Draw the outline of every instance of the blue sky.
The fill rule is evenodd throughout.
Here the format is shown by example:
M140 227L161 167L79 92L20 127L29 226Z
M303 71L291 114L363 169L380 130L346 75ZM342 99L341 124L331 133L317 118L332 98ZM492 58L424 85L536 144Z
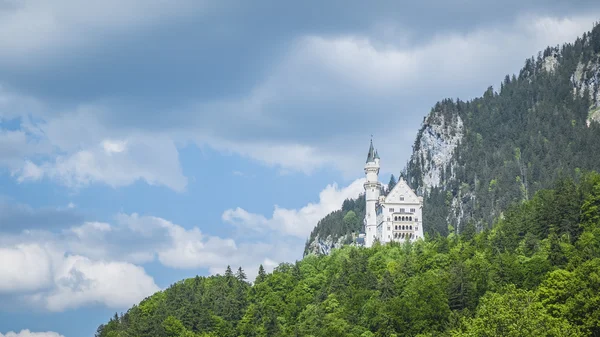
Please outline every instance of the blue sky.
M269 271L278 263L301 259L304 242L319 219L362 191L362 171L371 133L382 158L382 180L386 183L391 173L398 173L408 159L419 124L437 101L447 97L470 99L522 67L524 60L547 46L573 41L600 19L600 5L590 1L571 2L547 1L421 1L417 4L383 1L374 4L357 1L254 2L126 0L82 1L0 0L0 337L93 336L98 325L156 291L188 276L222 273L227 265L240 266L253 278L261 262Z

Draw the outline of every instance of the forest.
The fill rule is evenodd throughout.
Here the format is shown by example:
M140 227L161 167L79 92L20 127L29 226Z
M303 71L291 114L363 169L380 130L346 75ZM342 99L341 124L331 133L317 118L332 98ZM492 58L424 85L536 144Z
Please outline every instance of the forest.
M379 245L369 248L345 246L325 256L310 254L296 263L282 263L269 274L261 267L255 280L250 283L242 269L227 269L223 275L185 279L147 298L124 313L117 314L97 329L96 337L288 336L422 336L600 336L600 173L578 171L557 177L549 188L539 190L526 200L513 203L505 209L491 227L477 231L473 222L467 223L459 234L451 228L447 236L426 234L425 240Z

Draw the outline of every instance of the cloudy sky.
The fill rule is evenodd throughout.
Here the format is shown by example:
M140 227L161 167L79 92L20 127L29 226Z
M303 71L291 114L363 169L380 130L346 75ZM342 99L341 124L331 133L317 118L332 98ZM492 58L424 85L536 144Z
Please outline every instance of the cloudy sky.
M363 165L371 133L382 158L382 180L399 171L407 160L419 125L436 101L448 97L468 99L499 83L505 74L517 72L526 59L545 47L574 40L600 19L600 4L593 1L486 1L476 0L403 2L397 1L298 1L120 0L86 1L0 0L0 337L92 337L99 324L156 291L188 276L222 273L227 265L241 266L253 277L261 263L269 270L279 262L299 260L307 236L320 218L341 206L343 199L360 194Z

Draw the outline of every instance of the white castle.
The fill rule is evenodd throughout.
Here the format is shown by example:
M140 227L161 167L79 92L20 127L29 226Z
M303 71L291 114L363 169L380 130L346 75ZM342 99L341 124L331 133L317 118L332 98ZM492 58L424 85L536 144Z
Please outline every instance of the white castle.
M370 248L376 240L384 244L393 241L398 242L408 240L413 241L423 237L422 213L423 203L423 198L415 194L402 177L386 196L380 195L382 186L378 179L380 167L380 159L378 153L374 148L371 142L365 167L366 180L364 184L366 204L364 223L364 233L360 234L358 242Z

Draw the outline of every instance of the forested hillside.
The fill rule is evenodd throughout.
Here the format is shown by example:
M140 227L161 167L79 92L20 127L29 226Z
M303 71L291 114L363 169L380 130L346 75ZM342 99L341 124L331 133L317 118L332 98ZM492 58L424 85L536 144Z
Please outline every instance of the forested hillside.
M256 336L501 336L600 336L600 173L576 173L573 178L566 176L556 180L551 189L538 191L526 201L511 206L491 229L485 228L477 234L473 225L467 225L460 234L451 233L446 237L439 235L412 243L406 242L368 248L346 246L324 256L309 255L301 261L281 264L270 275L261 270L253 285L248 283L241 268L235 273L229 269L223 276L200 277L184 280L146 299L122 315L117 315L98 329L97 337L130 336L134 337Z
M460 230L468 221L474 222L478 229L488 228L507 206L516 201L529 199L535 191L548 187L560 174L572 176L579 170L600 169L600 155L591 155L600 153L600 125L587 119L598 109L600 76L600 25L571 44L549 48L535 58L528 59L518 76L506 76L497 92L490 87L482 97L469 101L447 99L435 105L419 132L411 159L405 171L411 185L422 190L425 196L424 221L429 232L448 233L448 224Z
M572 177L581 170L600 170L600 140L600 25L596 25L591 32L585 34L573 43L552 47L527 60L518 75L506 76L497 89L489 87L481 97L468 101L449 99L436 103L424 121L415 141L411 158L402 172L410 186L424 195L423 223L426 232L447 235L451 229L461 230L469 222L473 222L478 230L488 228L507 206L514 202L528 199L539 189L549 187L560 174ZM315 238L324 238L323 232L332 232L328 225L340 228L339 221L331 217L315 229L306 246L312 245ZM328 241L334 242L348 233L341 233Z

